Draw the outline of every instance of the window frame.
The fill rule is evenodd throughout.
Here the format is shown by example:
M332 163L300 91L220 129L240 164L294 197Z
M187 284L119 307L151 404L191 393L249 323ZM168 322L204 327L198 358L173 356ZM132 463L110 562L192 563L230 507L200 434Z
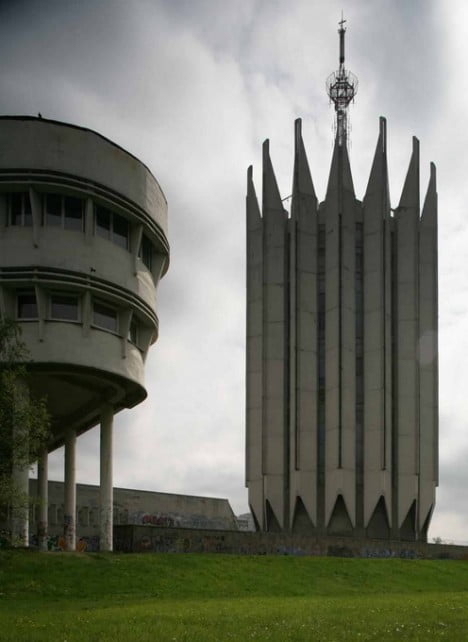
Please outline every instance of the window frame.
M21 191L16 191L7 193L7 218L9 227L33 227L32 206L30 197L29 192ZM20 224L13 223L12 214L12 200L14 196L19 196L21 200ZM29 209L30 223L25 224L25 204L27 198L29 205Z
M49 293L48 310L48 320L52 321L56 321L68 323L81 323L82 316L81 313L81 298L80 294L72 292L54 291ZM53 310L53 297L67 297L76 299L77 305L77 319L71 319L55 316L54 317Z
M94 205L94 235L109 241L118 247L128 252L131 251L130 243L131 231L131 223L126 217L106 207L95 202ZM100 211L101 211L109 216L109 225L108 236L98 232L98 226L97 221ZM114 222L116 218L119 219L126 224L127 233L126 237L115 232L114 229ZM120 242L116 241L116 238L126 238L126 243L125 245Z
M16 293L16 319L21 322L26 321L35 321L39 320L39 308L36 293L34 290L18 290ZM20 296L33 296L35 301L36 311L36 316L20 316L20 307L19 309L20 301Z
M129 328L127 339L128 342L137 347L138 347L139 333L139 323L135 316L132 316L132 317ZM132 335L132 329L133 327L135 331L134 338Z
M119 311L118 307L107 301L102 299L93 299L92 304L92 310L91 325L96 328L110 333L114 335L119 335ZM115 312L116 328L115 330L109 328L100 324L96 323L95 318L95 306L97 305L106 308Z
M140 249L138 255L141 261L150 272L152 272L153 264L153 259L155 251L154 245L150 239L143 233L141 240ZM151 252L149 261L149 265L146 261L144 257L145 256L144 249L144 244L148 244Z
M69 231L74 231L84 233L86 228L85 203L85 199L81 197L68 194L64 194L56 192L44 192L42 200L42 226L48 228L52 229L56 228ZM73 199L81 203L81 224L80 228L66 227L67 211L65 204L66 199ZM49 213L47 207L47 200L49 196L60 198L60 217L60 221L58 225L49 224L47 218Z

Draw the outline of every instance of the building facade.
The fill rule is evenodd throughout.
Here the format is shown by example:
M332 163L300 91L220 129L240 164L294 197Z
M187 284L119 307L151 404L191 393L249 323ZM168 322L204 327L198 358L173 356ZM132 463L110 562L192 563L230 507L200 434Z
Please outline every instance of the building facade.
M26 393L46 398L52 421L52 438L39 460L40 540L47 537L47 453L65 444L64 529L66 547L73 550L76 542L76 523L75 449L77 436L98 423L101 427L100 478L100 541L102 550L112 550L112 427L114 413L145 400L144 367L149 348L157 340L156 286L168 268L167 203L159 184L144 164L114 143L93 131L59 122L33 117L0 117L0 313L2 317L16 319L31 357ZM16 536L23 544L29 540L27 509L16 523ZM15 470L15 478L24 491L28 492L28 470Z
M227 499L194 496L114 487L113 492L113 525L149 525L170 528L177 528L223 530L238 530L237 520ZM100 549L100 486L86 484L76 484L76 548L80 550L95 551ZM65 539L63 535L64 507L64 482L48 480L48 550L62 550L65 546ZM37 500L38 487L36 479L29 479L30 495L33 501L30 510L30 522L31 528L30 543L37 546L37 528L39 524L40 506Z
M284 208L271 163L268 140L264 144L262 210L257 201L250 166L247 183L247 249L246 476L250 506L258 530L426 541L438 480L438 374L437 201L435 165L431 164L430 180L421 213L419 179L419 143L414 137L412 154L398 208L391 209L388 189L386 123L382 118L368 186L362 202L355 197L344 129L337 132L325 200L318 204L302 138L300 120L296 121L294 175L290 217Z

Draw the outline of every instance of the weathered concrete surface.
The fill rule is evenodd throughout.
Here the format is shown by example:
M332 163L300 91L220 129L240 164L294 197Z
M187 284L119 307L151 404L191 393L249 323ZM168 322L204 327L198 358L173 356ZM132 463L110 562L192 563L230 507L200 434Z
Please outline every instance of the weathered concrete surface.
M75 438L100 421L103 403L115 413L140 403L145 398L144 365L149 348L157 339L156 288L169 263L169 247L167 239L167 203L159 185L146 166L132 155L96 132L65 123L26 116L0 116L0 318L16 319L28 351L28 385L33 395L45 399L51 420L51 438L47 446L49 452L66 443L65 466L66 492L65 511L60 520L67 549L75 551ZM112 550L112 468L111 431L105 429L101 457L103 549ZM43 505L39 538L44 548L47 531L47 471L41 473ZM28 541L27 514L23 509L20 541ZM21 482L27 486L27 470ZM111 425L113 417L108 417L105 426ZM9 530L17 531L16 521Z
M283 530L302 534L359 536L425 541L434 505L438 473L437 246L437 197L434 166L421 219L419 187L419 145L416 139L399 206L391 213L388 187L386 121L381 117L377 144L367 188L362 204L355 196L346 142L336 139L325 200L318 207L302 139L300 121L296 121L294 177L290 219L284 211L273 170L267 143L264 147L263 208L259 212L250 167L247 202L247 472L250 508L260 529L268 531Z
M167 203L156 180L138 159L94 131L37 117L0 117L0 317L17 317L17 295L20 290L33 290L37 304L37 314L29 320L18 319L33 363L30 384L32 391L48 399L54 437L51 449L63 444L66 430L73 429L79 434L99 422L100 407L104 400L112 404L116 413L124 407L131 407L145 398L144 363L150 345L157 339L156 290L160 277L168 268L168 245L166 234ZM53 224L44 213L49 194L79 199L82 217L75 227L68 226L64 211ZM51 292L58 292L78 297L78 314L72 321L51 315ZM120 242L112 235L97 231L96 222L97 207L105 208L120 225ZM116 312L116 327L108 331L95 321L93 306L102 301ZM29 224L12 220L11 195L19 192L31 212ZM151 260L139 258L143 236L150 248ZM132 321L138 324L136 339L129 341L129 331Z
M61 122L28 116L2 116L0 120L0 171L12 169L29 171L39 169L71 175L100 184L105 185L137 204L141 209L149 213L164 235L167 234L167 201L157 181L146 166L135 157L108 139L96 132L85 128Z
M403 542L365 538L337 537L320 537L283 533L202 530L128 525L130 526L114 526L114 550L118 552L147 552L159 553L163 552L182 553L196 552L259 555L271 554L305 556L328 556L374 558L431 559L468 559L468 546Z
M290 245L289 286L290 290L289 349L289 384L290 398L289 402L290 448L290 520L293 530L312 528L317 524L317 425L313 419L317 416L318 407L317 400L318 390L316 373L318 368L317 353L318 320L317 311L317 230L318 222L317 201L302 137L301 122L299 118L295 123L295 157L290 226Z
M74 551L76 547L76 431L70 430L66 433L65 446L64 471L64 518L63 531L66 551Z
M138 525L151 525L222 530L237 530L237 522L228 500L215 498L163 493L132 489L113 488L113 523L119 525L129 524ZM76 545L77 549L100 550L100 515L101 508L100 487L96 485L76 484L76 513L75 517ZM48 535L49 549L62 548L66 545L63 538L64 530L64 482L48 481ZM40 544L37 536L41 509L41 505L37 505L30 512L30 542L35 545ZM30 495L34 500L38 495L38 481L30 478L29 483ZM0 529L6 526L0 523Z

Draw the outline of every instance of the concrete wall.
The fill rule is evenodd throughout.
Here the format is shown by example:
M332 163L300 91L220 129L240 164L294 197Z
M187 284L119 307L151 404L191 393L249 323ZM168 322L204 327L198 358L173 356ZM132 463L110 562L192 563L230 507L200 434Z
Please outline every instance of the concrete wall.
M287 533L243 532L165 528L146 526L115 526L114 531L115 550L119 552L178 553L218 553L260 555L270 554L306 556L324 556L376 558L427 559L468 559L468 546L462 546L442 544L406 543L389 540L385 541L366 538L326 537L316 537L293 535Z
M170 526L189 528L208 528L212 530L237 530L237 522L228 500L223 499L119 488L114 488L113 515L115 526L124 524ZM87 545L87 550L98 550L99 531L100 491L99 486L84 484L76 484L77 503L76 518L76 529L77 541L83 539ZM48 481L49 510L49 524L48 529L51 545L56 547L64 531L64 482ZM33 544L37 526L38 506L33 504L30 514L30 530ZM37 497L37 479L29 479L30 495L33 500Z

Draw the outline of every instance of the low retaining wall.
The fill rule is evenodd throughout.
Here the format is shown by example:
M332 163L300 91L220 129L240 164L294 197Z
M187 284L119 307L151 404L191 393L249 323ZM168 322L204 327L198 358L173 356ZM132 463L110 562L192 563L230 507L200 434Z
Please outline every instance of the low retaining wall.
M430 559L468 559L468 546L380 540L359 539L340 537L316 537L296 535L285 533L271 533L211 530L160 527L149 525L120 525L114 527L114 551L119 552L187 553L198 552L258 555L272 554L306 556L325 556L377 558Z

